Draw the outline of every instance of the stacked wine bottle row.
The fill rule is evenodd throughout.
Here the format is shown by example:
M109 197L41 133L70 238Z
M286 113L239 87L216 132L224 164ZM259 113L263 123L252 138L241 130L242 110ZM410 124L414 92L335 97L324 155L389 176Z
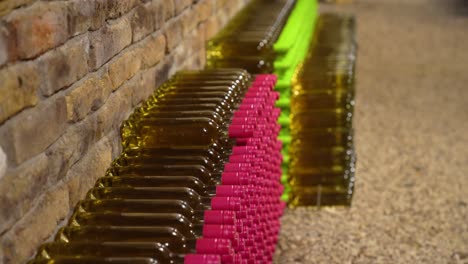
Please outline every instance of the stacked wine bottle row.
M243 228L232 243L234 253L241 257L242 261L248 263L271 263L275 249L280 225L279 219L285 206L280 200L283 187L280 182L282 157L280 152L282 143L277 140L280 128L277 122L280 114L280 109L274 107L279 96L277 92L272 91L276 81L275 75L257 75L256 79L247 92L244 99L235 113L228 131L230 138L235 139L236 143L229 158L229 162L225 164L223 178L232 180L223 180L220 185L216 187L216 196L239 197L240 205L236 214Z
M245 69L252 74L263 73L272 73L275 59L275 54L274 45L280 34L295 3L295 0L253 0L233 18L223 30L210 40L207 46L207 68L230 67L237 67Z
M350 205L354 187L355 155L353 140L353 128L352 124L354 104L354 90L356 48L355 33L355 21L353 17L329 13L321 15L318 20L316 34L310 45L308 54L304 62L298 69L294 82L291 100L291 126L292 140L290 150L291 158L289 180L292 190L290 205L295 206Z
M279 219L284 205L279 200L282 189L279 182L281 157L279 151L281 144L277 141L279 109L273 108L278 95L272 91L277 79L272 75L258 75L254 80L245 70L233 69L218 69L178 73L165 83L140 107L129 118L122 127L123 153L112 164L106 173L78 204L67 225L59 230L54 240L41 246L31 264L130 263L134 264L165 263L249 263L253 261L271 262L279 227Z
M299 0L295 1L277 0L255 0L245 8L229 23L227 27L211 40L207 47L207 67L211 68L222 67L239 67L247 69L251 73L275 73L280 78L275 89L282 94L277 104L283 111L279 120L282 127L279 138L283 143L282 155L283 153L282 176L281 180L285 187L285 191L281 199L287 201L290 188L287 179L289 164L289 145L291 141L290 132L290 114L289 110L292 81L292 77L298 64L304 59L313 32L316 19L318 6L316 0Z
M281 115L279 121L281 125L280 139L283 144L282 155L283 153L282 176L281 181L285 187L285 191L282 196L283 200L287 201L289 198L290 189L288 181L289 161L289 146L291 141L290 132L290 98L292 82L292 78L296 69L298 64L303 60L307 52L308 46L312 37L317 16L318 6L316 0L298 0L288 19L286 24L283 29L280 36L274 46L276 57L274 63L274 73L280 78L275 88L281 94L280 99L277 103L277 107L281 108Z

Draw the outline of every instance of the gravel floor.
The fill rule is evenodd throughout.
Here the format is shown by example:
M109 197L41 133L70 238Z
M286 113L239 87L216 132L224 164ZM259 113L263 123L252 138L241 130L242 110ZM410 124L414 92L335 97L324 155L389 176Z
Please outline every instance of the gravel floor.
M468 0L355 0L353 4L337 6L324 6L324 10L335 10L353 13L357 16L359 42L357 100L355 123L358 160L356 192L351 209L333 208L318 210L304 208L287 210L282 220L282 231L274 263L468 263Z

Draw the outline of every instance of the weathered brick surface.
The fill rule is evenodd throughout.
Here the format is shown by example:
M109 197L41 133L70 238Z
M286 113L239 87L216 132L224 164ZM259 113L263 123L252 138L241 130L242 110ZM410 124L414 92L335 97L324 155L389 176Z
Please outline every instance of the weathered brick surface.
M112 94L107 100L105 105L99 109L96 114L97 122L99 125L99 130L104 134L114 131L119 130L122 122L124 120L128 117L131 111L132 104L131 97L131 90L129 85L124 85ZM131 82L132 80L128 81Z
M11 31L11 37L15 37L17 48L17 54L20 59L26 59L35 57L40 54L65 42L68 37L67 8L64 2L41 2L36 3L31 6L17 12L13 12L7 20Z
M83 119L91 112L96 110L104 104L113 89L111 78L109 76L107 67L103 68L89 76L84 80L80 81L70 88L70 90L65 97L67 109L67 117L69 121L76 122Z
M20 221L16 224L14 228L5 234L5 238L2 242L2 247L4 251L4 263L23 263L34 253L36 248L56 229L57 224L69 214L70 207L69 202L69 195L67 187L64 183L51 189L40 199L39 204Z
M23 113L7 124L7 136L0 138L0 143L7 152L9 159L15 164L19 164L36 155L42 152L58 138L63 132L67 125L66 103L63 97L42 103L35 108Z
M143 38L148 35L154 31L155 23L153 6L149 3L141 4L137 6L131 18L131 22L133 37L133 43Z
M49 178L49 183L53 184L65 178L70 168L82 158L94 144L100 140L105 134L103 131L103 124L98 121L98 113L104 111L101 109L91 115L82 121L73 126L70 126L60 138L51 146L47 149L46 154L49 160L49 167L54 168L58 168Z
M192 4L192 0L174 0L175 10L175 15L176 15L180 14L183 10L187 8Z
M41 70L41 90L43 95L49 96L61 89L70 85L88 73L88 35L83 35L72 39L59 48L51 51L46 54L39 59L39 67Z
M37 194L42 192L46 189L49 174L48 171L48 160L46 154L42 154L13 170L8 171L6 176L0 180L0 193L2 194L0 197L0 233L2 233L9 228L23 215L30 209Z
M204 21L208 19L214 13L214 9L215 7L212 0L200 0L194 7L194 12L197 16L197 21Z
M181 69L198 69L204 66L205 42L217 32L246 0L69 0L65 1L3 0L0 6L0 47L0 138L0 263L22 263L31 256L39 244L52 236L57 224L63 224L72 207L82 198L98 177L102 176L110 163L121 151L120 126L136 107L175 72Z
M83 199L86 193L95 183L98 178L104 176L106 170L109 166L112 160L112 148L110 139L108 137L104 137L87 152L83 158L72 167L70 169L66 176L69 195L69 202L72 207L81 199Z
M104 8L106 14L106 18L110 19L119 17L125 14L138 4L141 1L137 0L101 0L99 1L103 1L105 5Z
M109 74L112 85L115 90L126 81L135 75L139 71L141 64L141 58L138 53L138 49L131 49L123 52L111 61L109 65Z
M106 17L105 1L101 0L72 0L68 6L68 11L69 15L68 26L69 34L73 36L80 34L89 30L97 30L104 24Z
M136 106L149 97L154 91L154 87L155 87L157 83L157 79L160 78L159 75L162 69L161 65L160 65L153 67L143 72L142 72L141 76L140 85L136 87L133 93L132 100L133 106Z
M89 50L90 54L89 59L89 64L92 69L97 69L127 46L131 44L132 40L132 32L129 17L122 17L102 27L100 30L90 33L90 46Z
M153 11L154 17L154 26L155 30L157 30L163 27L164 23L170 19L174 16L175 9L173 0L153 0L151 3L151 10Z
M37 96L37 92L39 85L39 77L38 68L32 63L24 63L5 68L0 70L0 123L27 107L35 106L38 100Z
M0 180L2 179L5 174L7 167L7 159L6 155L1 147L0 148Z
M0 16L6 15L9 12L14 9L20 6L28 4L36 0L3 0L1 1L0 2Z
M0 24L0 66L1 66L7 62L9 58L9 44L8 46L9 40L9 34L6 27L5 26Z
M173 50L179 43L182 40L183 36L183 27L182 20L181 18L177 18L172 20L166 24L164 30L164 34L166 38L167 46L166 45L167 52L169 52Z
M182 36L184 36L188 35L191 31L197 27L198 23L198 15L195 11L191 10L187 10L180 14L180 18L182 26Z
M148 68L153 66L157 64L164 56L166 48L166 40L164 35L160 33L157 33L150 36L146 39L137 47L137 51L138 55L141 59L141 68Z

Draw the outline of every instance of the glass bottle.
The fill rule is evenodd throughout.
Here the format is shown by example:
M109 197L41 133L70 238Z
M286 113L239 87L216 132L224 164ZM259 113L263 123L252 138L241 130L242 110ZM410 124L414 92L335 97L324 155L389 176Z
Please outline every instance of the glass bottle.
M68 243L73 242L128 242L146 242L159 243L165 246L170 251L176 253L189 253L191 249L196 248L196 239L186 237L175 228L169 227L145 227L123 226L72 226L61 228L58 232L55 241Z
M192 208L197 209L209 208L211 199L211 197L201 196L192 189L183 187L107 187L98 187L90 190L87 194L87 199L95 199L99 200L104 199L156 199L179 200L185 200Z
M108 169L105 176L184 176L189 175L198 179L205 184L211 185L218 183L221 176L221 172L214 172L209 170L205 167L201 165L167 165L159 164L157 165L144 165L122 166L114 166Z
M291 114L290 129L296 131L300 131L305 129L318 128L330 128L337 127L350 128L352 124L352 119L353 115L350 111L340 108L335 109L330 109L308 110L304 112L294 112Z
M108 258L130 258L130 264L134 259L145 258L149 258L157 261L154 263L184 264L184 254L179 254L169 251L166 246L160 243L145 242L73 242L69 243L57 242L52 242L42 245L39 250L35 259L29 263L56 263L57 260L62 261L71 261L70 263L80 262L80 258L85 260L81 263L95 263L95 259ZM92 262L87 262L91 259L92 257ZM52 260L55 262L46 262ZM207 255L208 260L209 255Z
M207 146L216 142L218 138L226 137L220 126L208 118L155 118L153 119L144 119L137 122L133 122L129 121L125 122L122 128L122 136L124 142L128 138L134 137L137 141L136 146L147 146L168 147L176 145L181 146Z
M117 159L113 161L112 166L125 166L148 165L164 164L177 165L199 165L204 166L207 170L212 171L221 171L223 164L216 164L207 158L202 156L184 156L180 155L166 156L142 156L122 156Z
M215 193L215 188L213 185L208 186L202 182L197 178L192 176L135 176L137 177L129 176L122 177L116 176L111 177L102 177L97 180L95 187L186 187L192 189L201 195L206 196L213 196Z
M178 213L183 215L188 218L192 218L198 219L203 217L203 210L196 210L191 207L187 201L176 199L172 200L162 199L111 199L95 199L91 200L83 200L78 203L75 211L80 212L101 212L105 211L116 212L127 212L140 213L149 212L172 213Z
M219 164L225 162L228 155L219 152L219 146L216 145L212 145L207 147L195 146L181 147L173 146L169 147L149 148L129 148L125 149L121 155L131 157L144 156L156 157L169 155L168 156L186 155L189 156L201 156L205 157L215 164Z
M87 263L100 264L130 264L128 263L137 264L155 264L159 262L155 259L149 258L117 258L111 257L107 258L93 257L84 257L62 256L64 257L59 257L52 259L34 259L28 262L28 264L83 264Z

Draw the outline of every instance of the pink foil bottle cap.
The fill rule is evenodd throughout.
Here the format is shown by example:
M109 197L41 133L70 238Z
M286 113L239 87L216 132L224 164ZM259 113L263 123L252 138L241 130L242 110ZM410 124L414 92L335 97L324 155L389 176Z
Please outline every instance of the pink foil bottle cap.
M239 110L235 112L234 113L234 117L258 117L260 113L259 112L258 110Z
M242 104L256 104L265 105L266 101L267 101L266 98L262 97L246 97L242 100Z
M236 254L233 254L229 255L225 255L221 256L222 263L231 264L241 264L241 256Z
M211 201L211 204L212 210L224 210L239 211L241 208L241 199L238 197L213 197Z
M275 101L279 99L280 97L280 93L276 91L274 91L271 93L271 97L275 99Z
M265 90L249 90L245 95L244 99L245 98L265 98L267 101L270 96L270 92Z
M228 131L229 137L234 138L245 138L252 137L254 136L255 128L251 125L231 125L230 127L229 125Z
M245 172L223 172L222 175L221 179L221 183L224 185L246 185L250 184L254 182L254 178L249 175L249 173Z
M186 254L184 258L184 264L221 264L221 256L219 255L212 255L192 254Z
M220 185L216 186L216 196L223 197L242 197L240 198L247 196L247 190L241 186L237 185Z
M269 74L258 74L260 75L256 75L256 77L254 81L265 81L274 82L276 80L274 76L275 75Z
M206 223L203 227L203 237L208 238L225 238L233 240L236 239L238 240L238 235L236 227L232 225L206 225Z
M215 254L224 255L231 254L232 252L232 248L231 243L229 239L209 238L201 238L196 241L196 249L197 253L210 254Z
M231 124L229 125L254 125L258 123L258 121L256 117L236 117L231 120Z
M229 163L229 162L224 165L224 172L248 172L251 168L251 164L249 163L243 162L245 163Z
M270 74L267 73L263 74L258 74L255 76L255 80L271 80L276 82L277 80L277 75L273 74Z
M255 155L251 154L244 154L240 155L231 155L229 158L229 162L232 163L242 163L246 162L248 163L257 162L258 160Z
M250 154L255 152L257 151L257 147L255 146L234 146L232 149L232 155Z
M264 92L268 93L271 92L272 88L270 85L262 85L265 83L260 82L253 85L249 88L247 92Z
M251 86L265 86L270 88L273 89L273 87L275 84L274 80L263 78L259 79L257 79L253 81Z
M207 224L229 225L233 225L237 223L236 214L234 211L230 211L210 210L206 210L204 213L204 223Z
M251 86L255 87L257 86L268 87L270 90L274 90L273 89L275 85L276 84L272 81L270 80L257 80L253 82Z

